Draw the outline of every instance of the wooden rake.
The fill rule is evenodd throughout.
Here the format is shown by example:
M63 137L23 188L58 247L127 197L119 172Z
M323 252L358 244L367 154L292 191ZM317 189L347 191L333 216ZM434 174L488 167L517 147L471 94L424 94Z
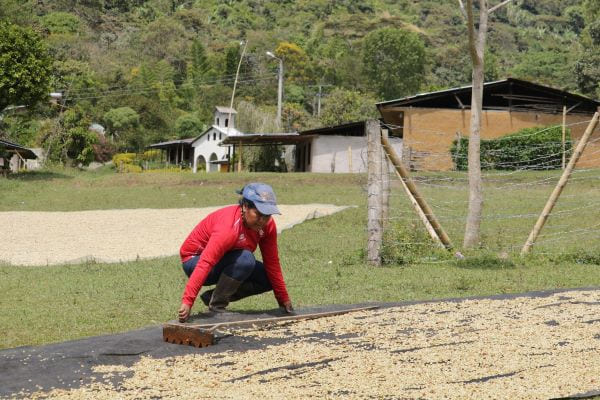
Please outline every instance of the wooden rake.
M379 308L379 306L370 306L343 310L297 315L257 319L234 321L212 324L190 324L174 322L163 324L163 340L170 343L200 347L206 347L215 344L215 333L217 329L222 328L252 326L263 326L280 322L306 320L345 314L353 312L371 310Z

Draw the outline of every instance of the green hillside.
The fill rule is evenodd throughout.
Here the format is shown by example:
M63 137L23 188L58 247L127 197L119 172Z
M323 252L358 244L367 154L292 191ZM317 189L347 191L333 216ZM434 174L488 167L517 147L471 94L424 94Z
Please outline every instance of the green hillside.
M212 121L213 106L229 104L243 41L247 42L235 98L235 106L241 110L238 127L246 131L275 130L278 62L265 54L270 50L285 61L285 93L282 130L286 131L338 123L376 115L373 102L470 83L470 60L466 50L467 40L466 27L456 0L301 0L297 1L135 0L42 0L30 1L2 0L1 20L37 31L53 61L49 91L64 93L58 104L39 103L20 112L4 111L0 129L9 138L30 146L45 146L56 161L75 160L81 162L104 158L116 151L138 151L153 141L192 136ZM600 6L598 0L515 0L491 15L486 60L487 81L511 76L599 98ZM96 122L107 128L107 141L84 129ZM323 92L321 114L316 116L319 87Z

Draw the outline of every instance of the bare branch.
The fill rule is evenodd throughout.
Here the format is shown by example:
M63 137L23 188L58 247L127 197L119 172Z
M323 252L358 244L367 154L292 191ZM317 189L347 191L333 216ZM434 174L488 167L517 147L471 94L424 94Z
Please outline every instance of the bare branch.
M462 0L458 0L461 12L464 18L467 19L467 14L465 9L464 4Z
M503 6L507 4L513 0L505 0L495 6L491 7L488 11L489 14L493 13L494 11Z

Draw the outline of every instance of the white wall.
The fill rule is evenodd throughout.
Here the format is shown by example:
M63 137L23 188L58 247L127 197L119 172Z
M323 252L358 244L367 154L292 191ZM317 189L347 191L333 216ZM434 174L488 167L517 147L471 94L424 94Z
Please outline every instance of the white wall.
M218 146L219 143L226 138L225 134L220 132L214 128L210 128L208 132L192 143L194 155L193 162L193 173L197 172L198 168L197 161L199 156L202 155L206 161L205 170L207 171L211 171L211 165L209 162L213 153L217 155L217 160L222 160L227 153L229 147L223 146ZM218 166L214 164L213 170L218 170ZM216 140L212 139L216 133ZM221 134L221 138L219 138L219 134ZM209 134L210 136L210 140L208 140Z
M366 137L348 136L322 135L312 140L311 153L311 165L306 167L309 172L339 173L362 173L367 171L367 141ZM389 137L390 142L401 159L402 157L402 138ZM350 157L352 161L350 170Z
M32 151L36 154L38 158L36 159L30 159L26 160L26 168L29 170L33 170L40 169L42 166L45 160L45 150L42 148L31 148Z

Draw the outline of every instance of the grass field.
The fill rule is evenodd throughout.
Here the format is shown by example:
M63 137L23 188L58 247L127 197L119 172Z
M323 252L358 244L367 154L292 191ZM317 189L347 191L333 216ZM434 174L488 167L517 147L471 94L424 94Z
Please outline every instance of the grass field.
M366 179L365 175L293 174L204 174L176 173L114 174L108 170L93 172L55 170L0 178L0 211L70 211L100 209L204 207L236 202L234 191L248 181L265 181L273 186L281 204L324 203L358 206L332 216L306 222L282 233L279 240L281 260L289 290L296 307L324 304L442 298L600 285L600 254L595 227L598 221L599 183L596 171L580 172L564 193L564 201L556 207L556 218L550 220L542 242L530 257L520 258L518 252L560 172L495 173L487 175L485 213L482 248L465 252L467 258L461 261L432 248L419 229L412 229L414 217L397 182L393 185L388 235L385 253L388 263L382 268L367 267L363 261L366 241ZM118 332L163 322L174 318L185 283L177 256L117 264L86 264L43 267L24 267L0 265L0 323L3 333L0 339L0 348L42 344L93 335ZM461 245L467 197L465 175L460 173L432 174L416 174L420 187L457 247ZM277 306L271 293L233 303L234 310L257 310ZM197 304L193 311L202 311L203 306Z

